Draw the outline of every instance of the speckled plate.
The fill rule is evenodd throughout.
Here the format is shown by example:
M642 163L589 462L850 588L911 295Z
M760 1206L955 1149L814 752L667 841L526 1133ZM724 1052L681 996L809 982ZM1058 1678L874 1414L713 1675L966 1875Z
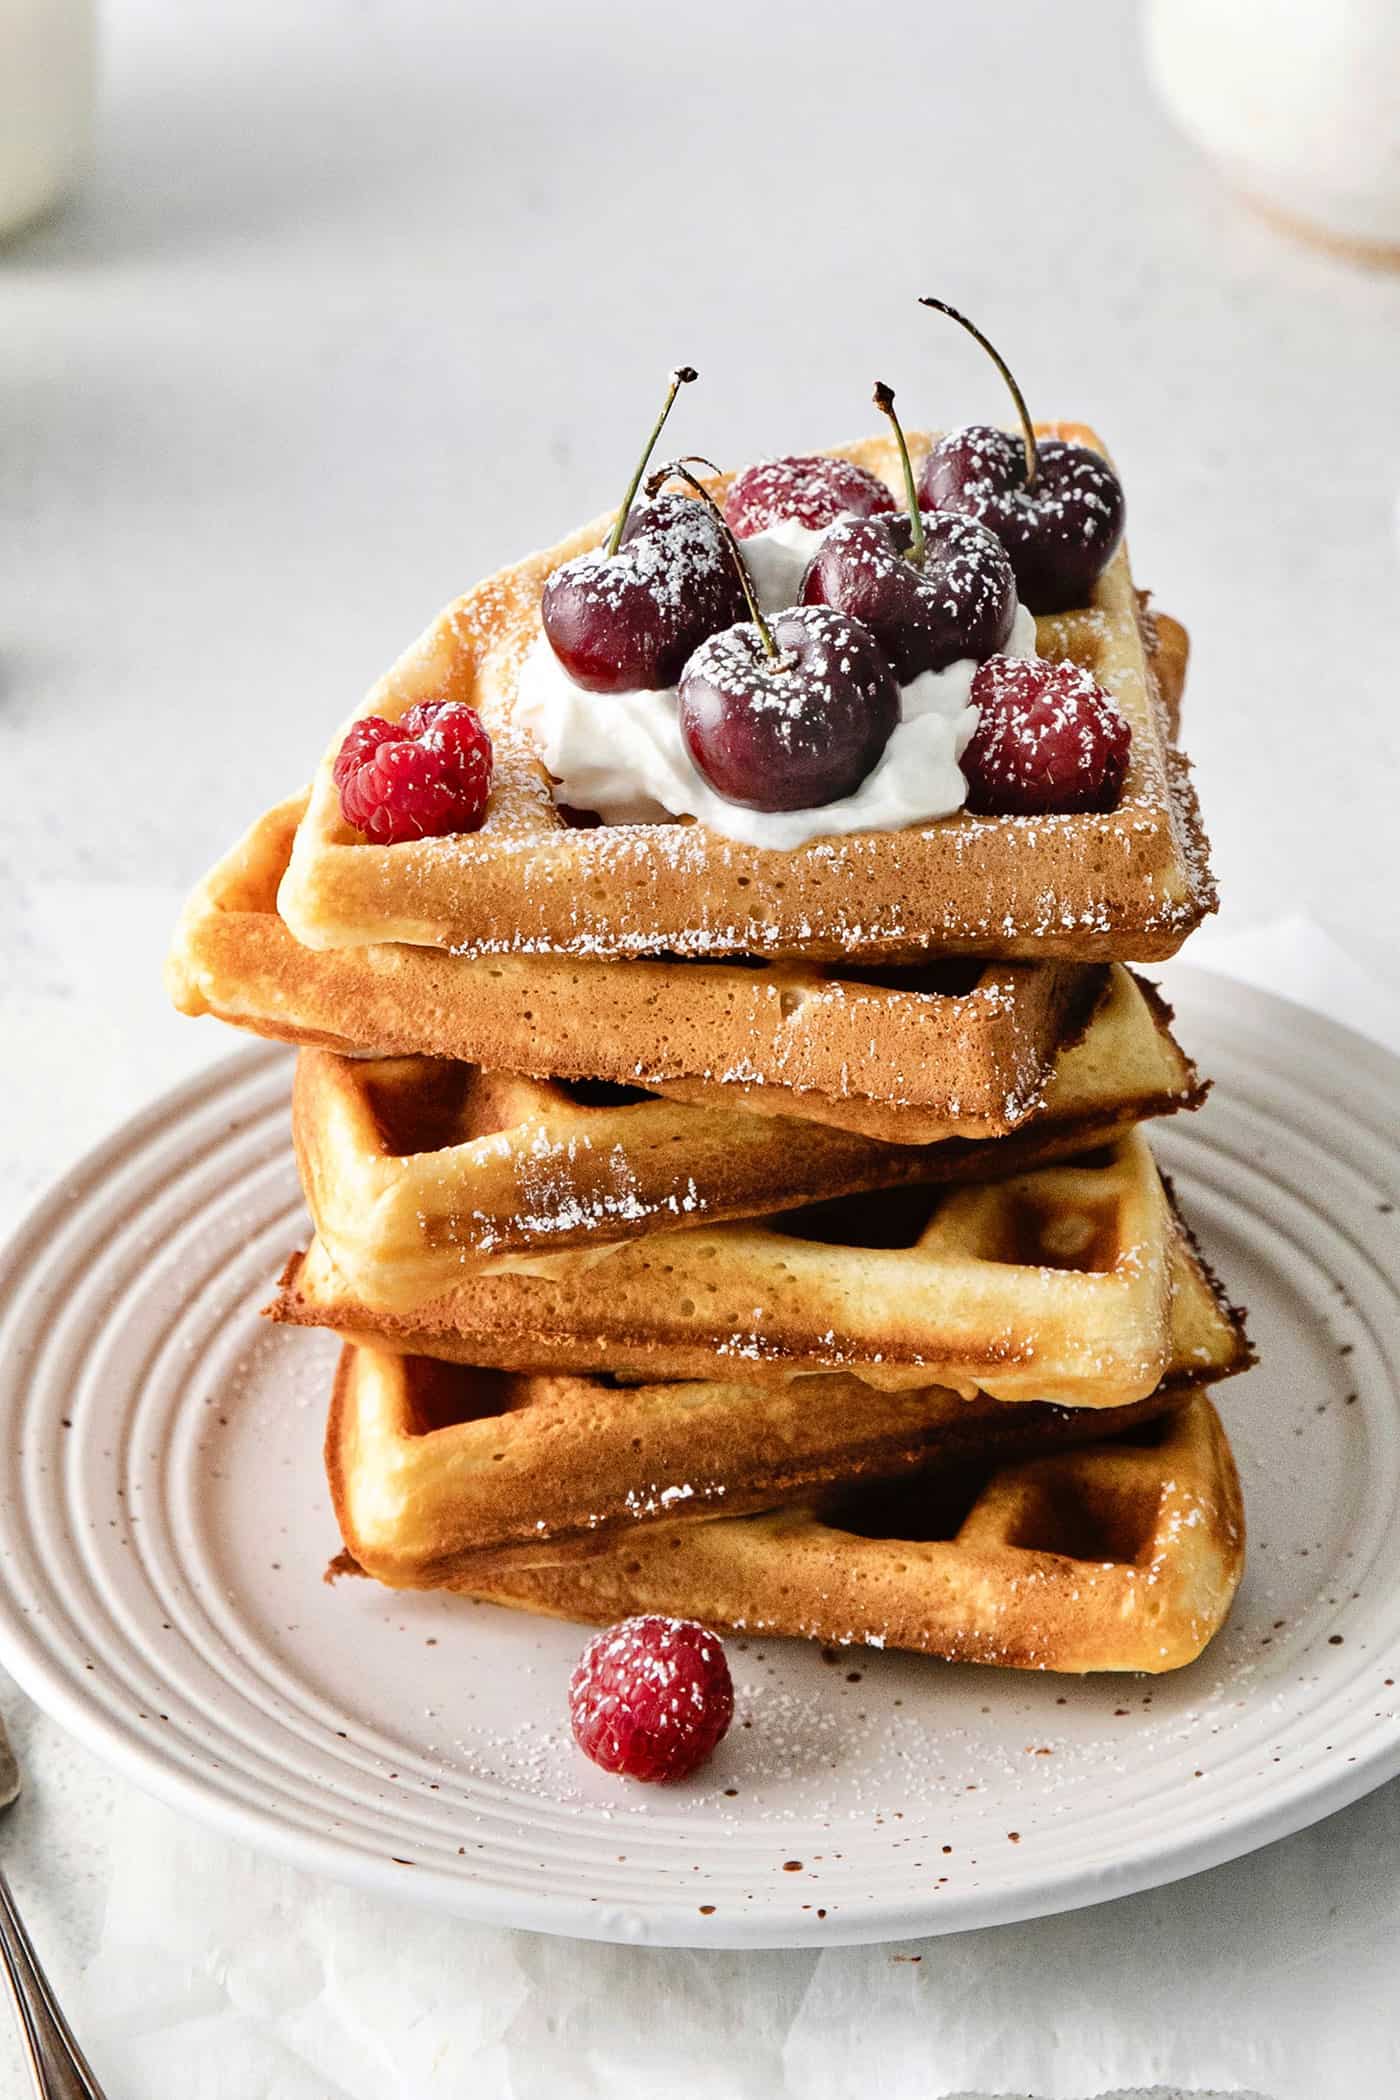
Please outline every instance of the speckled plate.
M1070 1681L753 1640L731 1642L740 1718L711 1767L682 1790L631 1789L585 1767L567 1740L563 1691L580 1632L453 1600L320 1579L336 1544L318 1452L335 1345L328 1336L272 1330L256 1318L282 1258L306 1233L287 1142L288 1056L259 1047L156 1104L82 1164L36 1213L0 1266L0 1448L4 1453L0 1656L33 1696L98 1752L170 1801L301 1864L486 1920L600 1938L723 1947L861 1941L985 1925L1095 1902L1214 1865L1319 1818L1400 1770L1400 1219L1400 1063L1314 1015L1214 977L1183 971L1173 977L1183 1038L1218 1084L1203 1113L1162 1127L1158 1148L1212 1257L1250 1313L1263 1364L1221 1394L1244 1478L1251 1531L1250 1568L1229 1626L1198 1665L1171 1678Z

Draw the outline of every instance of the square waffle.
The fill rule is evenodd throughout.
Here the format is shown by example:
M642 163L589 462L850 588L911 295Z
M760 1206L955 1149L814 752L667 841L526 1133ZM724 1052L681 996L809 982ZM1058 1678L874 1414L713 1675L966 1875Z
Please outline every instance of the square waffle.
M1171 748L1125 547L1100 578L1091 606L1038 621L1039 652L1082 664L1114 698L1133 730L1130 765L1119 807L1111 813L1030 817L960 815L906 830L821 838L789 851L747 847L693 823L566 826L531 738L511 722L516 678L539 625L540 589L553 568L600 543L612 515L499 572L454 603L373 689L359 712L395 720L418 702L456 699L478 709L496 748L495 789L479 832L379 846L344 824L331 771L344 728L321 764L280 892L281 912L297 938L316 949L395 940L477 954L754 956L875 961L961 953L992 957L1148 960L1169 956L1215 902L1204 836L1184 760ZM879 437L839 450L897 487L893 442ZM1043 430L1104 449L1083 425L1053 424ZM931 439L909 434L916 466Z
M1077 994L1070 1009L1073 1019L1038 1107L1010 1133L1024 1142L1024 1162L1062 1155L1067 1146L1046 1150L1057 1122L1067 1129L1071 1119L1085 1118L1083 1145L1095 1144L1136 1122L1181 1107L1198 1107L1208 1091L1170 1036L1170 1011L1149 982L1121 965L1109 965L1107 977L1096 980L1088 995ZM948 1136L947 1118L912 1101L890 1102L855 1093L830 1094L778 1085L684 1078L658 1080L653 1091L694 1107L741 1108L748 1114L810 1121L891 1145L931 1147L941 1142L941 1155L951 1161L973 1147L971 1157L987 1159L986 1140ZM1090 1102L1104 1119L1100 1130L1089 1117ZM1016 1159L1018 1147L995 1156ZM1155 1041L1149 1040L1149 1018L1155 1025ZM1127 1113L1131 1102L1140 1103L1136 1113Z
M1155 1389L1169 1363L1173 1257L1184 1236L1141 1132L1100 1153L991 1184L887 1191L761 1219L654 1235L599 1250L488 1258L449 1291L404 1312L351 1289L319 1242L289 1263L271 1313L280 1321L323 1326L392 1350L507 1368L608 1370L664 1379L704 1378L731 1366L757 1382L841 1369L885 1388L939 1383L1008 1400L1106 1408L1141 1399Z
M1222 1425L1205 1395L1112 1441L1034 1459L909 1477L890 1488L837 1489L817 1504L696 1525L659 1527L588 1560L519 1570L462 1585L477 1597L554 1616L608 1622L639 1611L693 1616L717 1628L911 1650L960 1662L1068 1673L1103 1671L1166 1672L1195 1660L1225 1620L1242 1572L1245 1532L1238 1478Z
M197 888L181 916L166 974L171 998L186 1014L206 1013L276 1039L346 1051L449 1057L495 1069L649 1086L697 1080L766 1089L762 1097L886 1127L907 1111L911 1143L949 1135L992 1136L1015 1127L1037 1107L1066 1031L1080 1022L1098 987L1099 972L1067 966L962 962L877 973L883 983L814 963L765 966L655 959L610 964L543 955L469 958L394 942L318 953L296 942L276 911L276 896L306 798L301 796L264 815Z
M472 1575L453 1585L479 1598L554 1616L607 1623L643 1611L693 1617L718 1628L911 1650L956 1661L1069 1673L1172 1670L1195 1660L1225 1620L1242 1572L1245 1532L1238 1477L1221 1422L1203 1391L1110 1440L1021 1459L995 1454L908 1474L895 1482L842 1485L804 1503L764 1513L639 1527L598 1555Z
M643 1527L771 1508L836 1481L890 1476L933 1461L1025 1454L1109 1436L1178 1402L1198 1381L1228 1377L1250 1361L1242 1328L1197 1262L1178 1258L1170 1359L1155 1393L1130 1406L1101 1412L963 1398L937 1385L887 1394L841 1374L764 1387L713 1380L628 1386L606 1376L510 1373L351 1346L342 1351L327 1432L326 1466L345 1547L359 1568L394 1587L428 1587L459 1582L480 1572L594 1553Z
M308 1049L298 1059L293 1098L293 1129L302 1181L319 1239L343 1280L381 1305L409 1307L454 1285L464 1264L489 1255L596 1245L793 1207L866 1190L1008 1175L1116 1139L1143 1117L1197 1104L1204 1089L1169 1033L1167 1009L1127 969L1115 965L1084 1036L1061 1054L1041 1110L1010 1137L892 1145L820 1123L733 1108L723 1087L709 1089L707 1106L689 1106L641 1092L486 1072L475 1066L428 1059L354 1059Z

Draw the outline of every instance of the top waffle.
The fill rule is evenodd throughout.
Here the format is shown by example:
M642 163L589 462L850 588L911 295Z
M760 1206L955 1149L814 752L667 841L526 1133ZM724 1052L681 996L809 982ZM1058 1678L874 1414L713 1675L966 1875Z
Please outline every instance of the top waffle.
M477 954L754 956L897 961L937 953L1003 957L1148 960L1169 956L1215 902L1197 808L1184 760L1171 748L1124 548L1106 569L1089 607L1038 621L1040 654L1082 664L1113 697L1132 728L1132 754L1120 806L1110 813L1027 818L958 816L904 830L819 839L789 851L743 846L692 822L568 828L555 807L535 746L511 721L518 667L539 631L539 593L551 570L601 541L609 516L488 579L450 607L378 685L358 712L395 719L423 700L462 700L479 710L496 746L496 782L481 831L379 847L344 825L331 770L341 735L324 758L280 893L280 909L297 939L316 949L392 940ZM871 438L836 450L897 485L893 444ZM1104 449L1091 430L1059 423L1044 429ZM910 434L916 461L931 440Z

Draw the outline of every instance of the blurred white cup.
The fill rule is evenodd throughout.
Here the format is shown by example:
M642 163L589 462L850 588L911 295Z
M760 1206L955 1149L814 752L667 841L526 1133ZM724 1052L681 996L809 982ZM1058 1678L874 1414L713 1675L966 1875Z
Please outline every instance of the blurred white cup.
M70 192L85 170L91 145L95 96L95 0L0 0L0 239L44 214Z
M1304 232L1344 248L1400 255L1400 0L1149 0L1146 25L1148 61L1163 99L1184 130L1248 196Z

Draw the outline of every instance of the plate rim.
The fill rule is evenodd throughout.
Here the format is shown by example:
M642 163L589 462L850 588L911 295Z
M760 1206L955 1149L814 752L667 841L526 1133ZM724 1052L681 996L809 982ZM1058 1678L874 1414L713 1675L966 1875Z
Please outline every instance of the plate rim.
M420 1863L406 1869L333 1834L294 1829L276 1813L250 1808L181 1766L82 1693L82 1689L0 1583L0 1661L27 1695L97 1757L147 1792L196 1820L303 1870L482 1923L605 1942L728 1950L873 1944L1022 1922L1111 1901L1204 1873L1329 1818L1400 1774L1400 1732L1332 1768L1313 1764L1214 1831L1199 1831L1185 1840L1168 1833L1066 1874L1062 1867L1030 1872L1012 1888L962 1893L941 1913L937 1898L877 1900L857 1913L841 1908L836 1917L719 1914L706 1920L675 1896L661 1895L636 1919L637 1904L588 1903L571 1895L538 1896ZM264 1039L240 1047L151 1099L68 1165L30 1207L0 1249L0 1292L14 1288L34 1237L63 1214L75 1185L86 1186L181 1112L293 1059L292 1046ZM1400 1055L1317 1009L1203 965L1171 964L1165 992L1187 1005L1210 1004L1216 1023L1273 1021L1317 1047L1330 1046L1346 1077L1335 1101L1348 1114L1358 1073L1400 1095Z

